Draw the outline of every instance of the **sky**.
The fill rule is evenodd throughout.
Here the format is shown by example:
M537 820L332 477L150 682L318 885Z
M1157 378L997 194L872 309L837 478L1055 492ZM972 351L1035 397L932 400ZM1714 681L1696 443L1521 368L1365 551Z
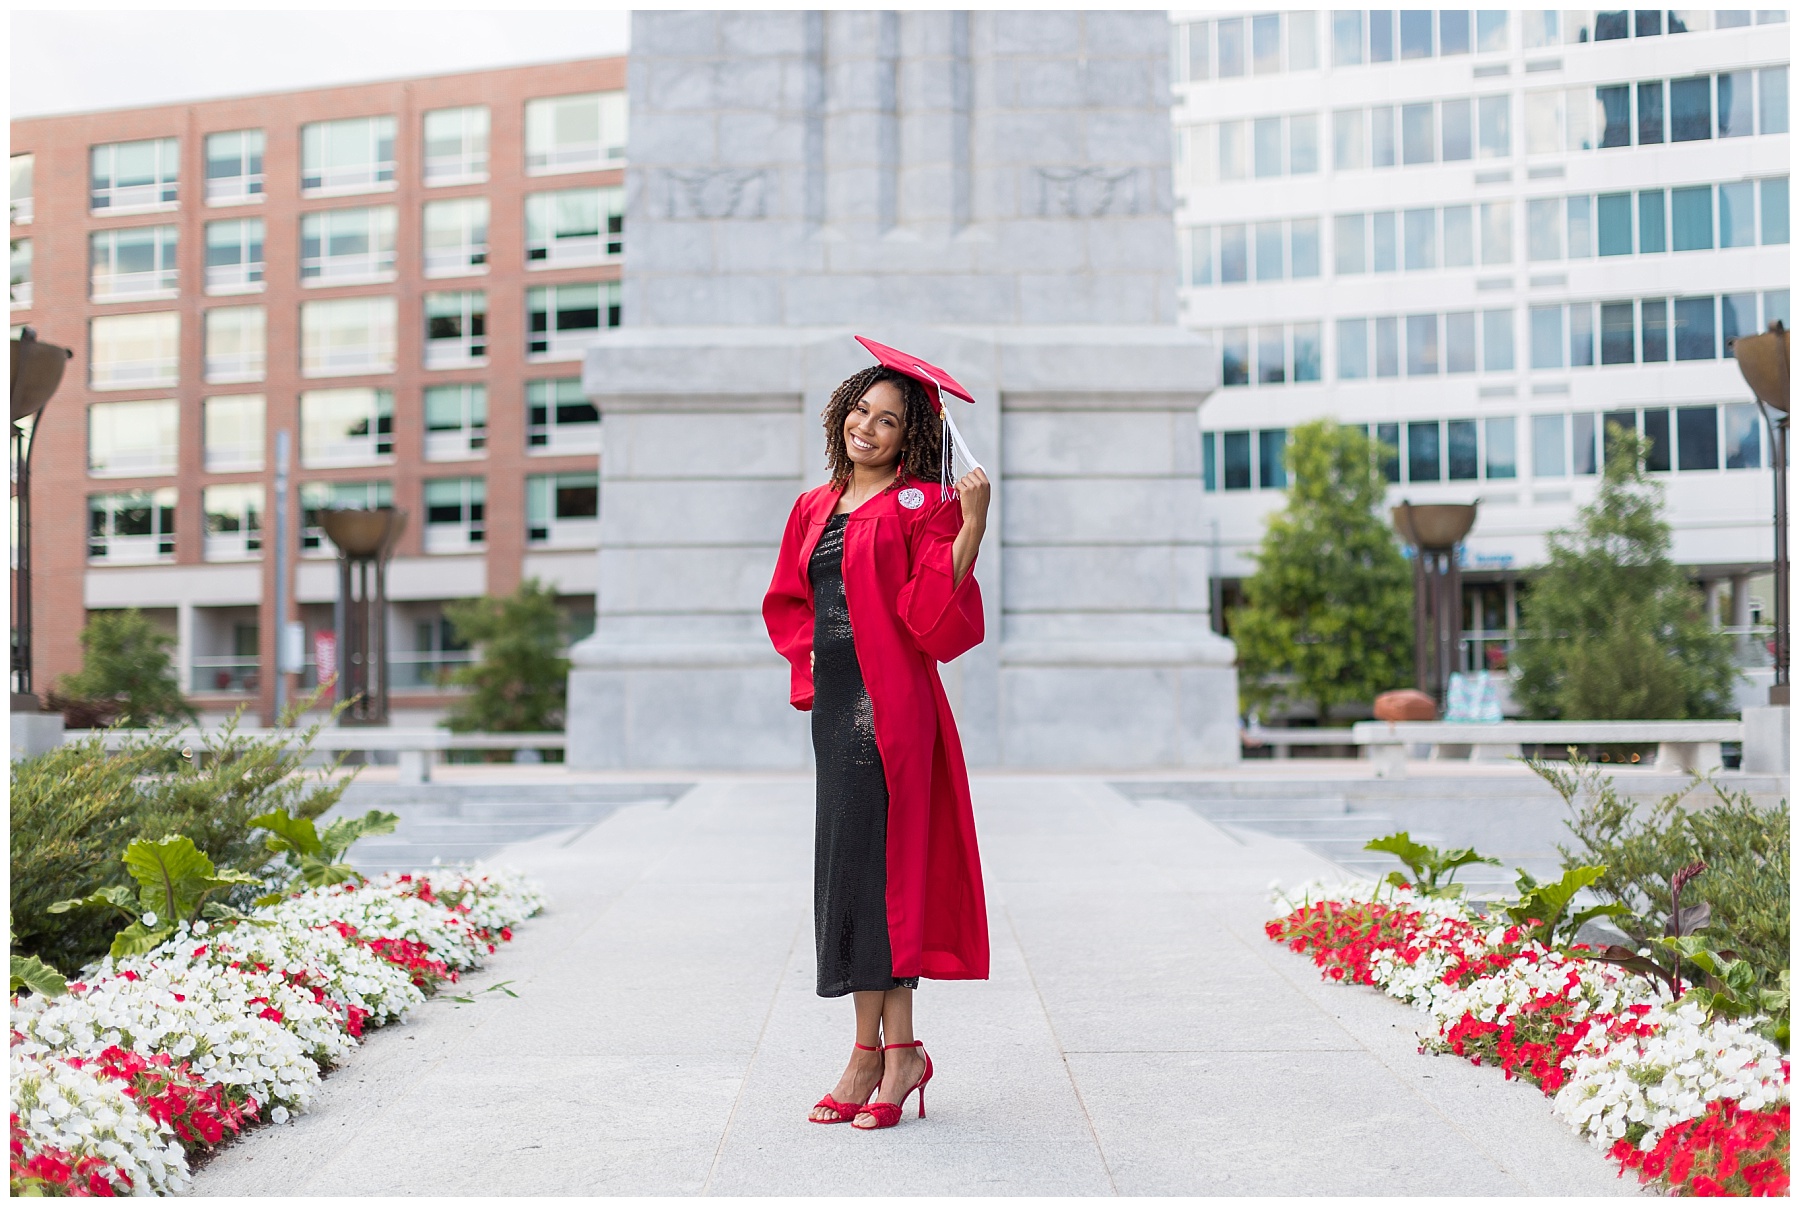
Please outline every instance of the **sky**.
M302 12L239 2L228 9L170 11L138 6L109 10L17 9L10 12L12 118L155 104L625 53L629 45L629 10L591 4L533 11L431 8L363 10L321 7Z

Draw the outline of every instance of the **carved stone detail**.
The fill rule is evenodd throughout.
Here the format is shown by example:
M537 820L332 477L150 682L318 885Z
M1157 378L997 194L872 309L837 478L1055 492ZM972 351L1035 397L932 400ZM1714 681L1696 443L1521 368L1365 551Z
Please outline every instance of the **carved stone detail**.
M664 171L664 216L670 219L709 219L740 218L759 219L765 217L770 173L765 169L711 168L685 171L670 169Z
M1146 190L1143 170L1137 168L1113 169L1097 166L1070 168L1036 168L1038 187L1037 216L1089 218L1111 215L1137 214L1143 211Z

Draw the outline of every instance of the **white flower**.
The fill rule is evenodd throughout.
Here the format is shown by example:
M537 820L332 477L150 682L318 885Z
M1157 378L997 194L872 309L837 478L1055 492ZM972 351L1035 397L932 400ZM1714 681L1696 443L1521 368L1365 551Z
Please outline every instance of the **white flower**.
M145 927L155 927L158 922L158 916L152 911L146 911L141 917L141 921Z

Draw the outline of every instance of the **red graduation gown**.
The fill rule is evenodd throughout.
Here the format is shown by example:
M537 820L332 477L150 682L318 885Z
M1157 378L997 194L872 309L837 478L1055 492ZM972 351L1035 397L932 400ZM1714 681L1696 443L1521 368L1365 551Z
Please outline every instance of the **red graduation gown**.
M953 542L962 522L957 499L941 500L937 483L917 487L926 497L919 508L904 508L899 499L910 483L898 482L851 513L846 523L842 573L858 662L872 705L876 736L889 793L886 835L886 908L894 977L986 979L990 970L985 901L964 756L937 667L980 643L984 635L982 602L973 571L953 587ZM789 518L762 613L774 646L791 663L791 703L803 712L812 709L813 596L808 571L809 560L841 494L828 484L800 495Z

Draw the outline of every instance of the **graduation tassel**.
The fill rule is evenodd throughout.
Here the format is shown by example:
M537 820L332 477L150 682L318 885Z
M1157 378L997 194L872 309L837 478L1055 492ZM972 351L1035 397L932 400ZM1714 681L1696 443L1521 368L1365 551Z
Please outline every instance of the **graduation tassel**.
M941 448L942 452L940 476L940 501L948 500L952 495L950 480L953 462L952 439L952 429L948 414L947 405L940 402L940 413L942 417L941 430Z

